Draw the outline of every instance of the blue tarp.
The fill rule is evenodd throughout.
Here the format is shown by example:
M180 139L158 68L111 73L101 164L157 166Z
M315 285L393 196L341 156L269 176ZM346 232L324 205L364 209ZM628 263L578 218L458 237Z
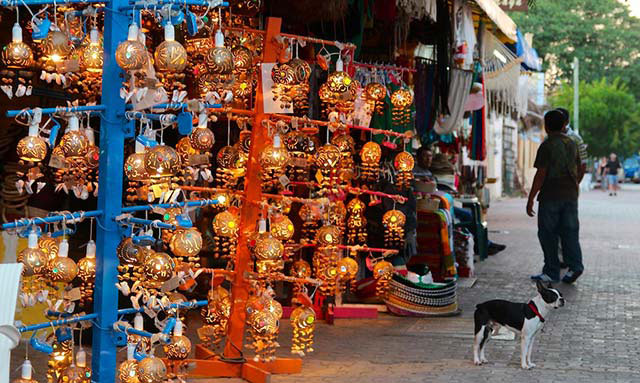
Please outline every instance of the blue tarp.
M528 44L519 28L517 31L517 42L515 45L515 52L518 57L522 57L523 59L522 67L526 70L531 71L541 71L542 69L537 51Z

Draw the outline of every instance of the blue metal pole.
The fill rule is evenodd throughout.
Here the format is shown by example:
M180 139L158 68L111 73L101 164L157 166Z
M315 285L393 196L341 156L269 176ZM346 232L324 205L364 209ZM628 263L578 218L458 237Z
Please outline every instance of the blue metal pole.
M12 222L1 225L2 230L13 229L18 227L22 227L43 224L58 222L65 220L71 220L79 218L97 217L102 215L102 210L94 210L96 211L79 212L71 213L67 214L55 215L45 217L25 218Z
M122 210L123 213L128 213L142 211L149 211L155 208L163 208L186 207L192 207L212 205L218 204L217 198L212 200L199 200L174 203L157 204L123 207Z
M174 230L178 227L176 225L164 223L162 222L144 219L137 218L133 217L130 217L125 219L122 221L127 221L130 223L144 225L149 225L164 229Z
M113 323L117 322L118 292L114 285L118 282L118 259L116 250L121 238L119 225L114 218L121 214L122 204L124 149L124 119L125 103L119 94L123 79L122 72L115 59L115 54L118 44L127 38L127 26L130 21L126 15L112 11L105 12L104 27L104 61L102 79L102 103L106 106L100 122L100 148L98 208L104 212L102 223L96 228L97 248L95 289L94 294L94 311L97 315L97 325L93 325L92 369L93 381L101 383L115 383L117 367L117 348L113 334ZM128 4L128 0L108 0L105 7L115 10Z
M106 106L101 104L100 105L86 106L68 107L46 108L41 109L42 114L67 113L80 112L92 112L105 111ZM6 117L14 117L20 114L27 113L32 114L34 110L32 109L25 109L21 110L10 110L6 112Z
M39 5L52 4L55 2L52 0L24 0L24 5L21 0L0 0L0 6L6 7L10 6L35 5ZM62 0L56 3L59 5L62 5L70 3L104 3L104 0Z
M167 4L172 4L176 7L183 7L184 5L205 6L212 4L213 6L228 6L230 4L227 2L221 2L217 5L216 5L216 1L208 0L187 0L169 1L165 1L161 0L157 2L157 6L160 7ZM130 10L136 8L143 8L146 4L142 2L136 2L135 1L136 5L129 5L120 7L119 10L120 11Z
M17 329L22 333L25 332L33 331L46 328L50 328L63 325L74 323L82 321L91 320L96 318L98 314L96 312L91 314L83 315L65 319L56 320L49 322L26 326L22 326Z
M194 308L204 306L208 304L208 300L200 300L193 302L187 302L177 303L171 304L164 309L185 308ZM118 315L124 315L138 313L144 311L144 308L138 308L140 309L132 308L118 310Z
M145 109L183 109L188 107L188 104L184 103L165 103L161 104L157 104ZM219 109L223 108L223 104L212 104L204 103L204 107L208 109ZM129 103L126 107L127 110L131 110L134 106Z

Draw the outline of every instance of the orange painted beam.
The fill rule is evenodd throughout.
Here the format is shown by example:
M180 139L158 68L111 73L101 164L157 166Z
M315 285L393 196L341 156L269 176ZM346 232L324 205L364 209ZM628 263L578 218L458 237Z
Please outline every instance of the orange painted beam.
M251 272L251 256L247 245L249 236L256 228L256 223L260 217L260 210L255 208L254 204L260 202L262 197L259 157L262 150L266 147L268 140L267 130L262 127L262 121L265 117L264 112L261 76L258 76L255 119L252 131L251 144L247 166L244 191L245 199L248 203L244 203L241 210L239 235L235 269L231 292L232 305L225 346L223 354L226 359L234 359L242 357L242 353L246 318L246 304L249 294L249 284L245 277L245 272ZM280 34L281 18L268 18L267 22L265 43L263 51L264 63L276 62L278 52L277 47L274 43L276 35Z
M302 359L296 358L279 358L274 361L270 362L263 362L247 361L246 363L267 371L274 374L291 374L300 373L302 369Z

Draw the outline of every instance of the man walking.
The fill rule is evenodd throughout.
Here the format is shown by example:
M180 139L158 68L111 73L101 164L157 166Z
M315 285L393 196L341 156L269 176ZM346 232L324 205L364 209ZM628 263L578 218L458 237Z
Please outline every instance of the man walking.
M527 204L527 214L532 217L535 215L533 208L536 195L539 203L538 210L538 236L544 255L544 266L541 274L533 275L531 279L547 282L558 282L560 278L560 263L558 255L558 241L562 244L564 259L570 269L561 280L566 283L574 283L583 272L582 256L579 240L578 200L579 182L583 175L582 166L578 152L578 147L572 139L563 133L566 123L564 115L559 110L553 110L545 114L545 129L549 138L543 142L538 150L534 166L537 170L529 196Z

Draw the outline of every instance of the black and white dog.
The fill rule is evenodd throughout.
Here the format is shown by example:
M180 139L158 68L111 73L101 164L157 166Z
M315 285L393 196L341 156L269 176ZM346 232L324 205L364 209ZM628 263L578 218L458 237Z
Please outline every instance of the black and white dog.
M531 361L531 354L535 336L543 327L546 319L552 310L564 306L565 301L561 293L549 284L545 287L541 281L536 283L538 295L527 303L516 303L503 300L492 300L477 305L474 315L475 329L475 335L473 348L474 364L479 365L487 362L485 355L485 348L492 334L497 334L499 328L503 326L521 336L521 368L530 369L536 366Z

